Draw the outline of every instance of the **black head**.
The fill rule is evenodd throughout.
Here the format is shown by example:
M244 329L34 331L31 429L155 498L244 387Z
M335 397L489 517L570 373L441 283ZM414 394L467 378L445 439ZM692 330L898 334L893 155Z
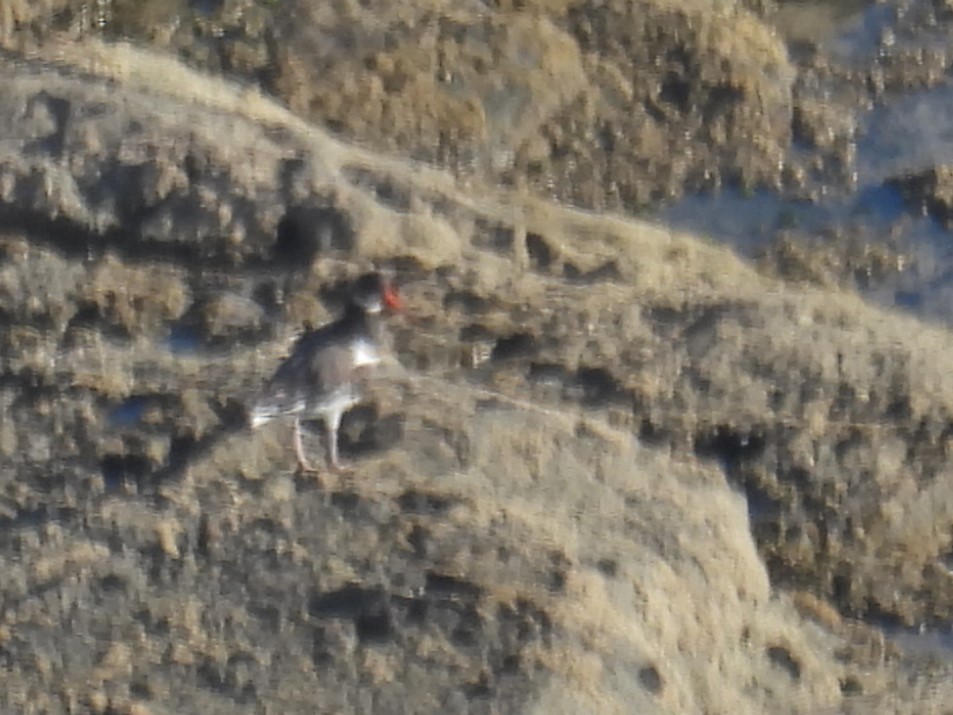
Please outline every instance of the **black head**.
M349 292L349 303L358 306L368 313L379 313L385 310L396 312L403 307L396 287L390 278L378 272L373 272L362 275L353 283Z

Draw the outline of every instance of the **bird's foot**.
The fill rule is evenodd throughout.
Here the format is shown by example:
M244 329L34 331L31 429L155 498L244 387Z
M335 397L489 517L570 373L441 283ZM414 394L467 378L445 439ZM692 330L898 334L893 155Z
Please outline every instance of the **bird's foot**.
M297 465L297 473L303 475L316 475L320 473L320 470L315 467L305 460L298 460Z
M328 463L328 469L332 472L338 474L346 474L351 473L354 469L353 465L348 462L343 462L337 460Z

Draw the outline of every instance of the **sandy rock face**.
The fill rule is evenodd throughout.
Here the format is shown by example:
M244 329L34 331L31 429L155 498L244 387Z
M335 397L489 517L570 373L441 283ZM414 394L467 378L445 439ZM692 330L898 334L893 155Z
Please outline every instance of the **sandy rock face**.
M713 187L724 181L753 185L778 185L791 128L793 72L782 44L753 14L729 2L715 10L706 2L526 2L522 10L404 5L395 13L388 4L326 6L302 0L291 11L273 89L298 112L354 138L498 181L527 186L586 207L635 209L654 200L680 195L687 187Z
M63 0L53 3L7 3L13 10L0 15L0 42L16 48L70 27L77 33L104 33L162 47L207 71L235 74L275 94L300 115L363 145L427 161L464 176L530 190L589 208L633 211L692 191L729 185L749 189L795 185L807 180L791 145L791 126L807 126L810 107L798 107L792 89L797 75L783 44L762 18L767 3L699 0L539 1L512 3L374 2L295 0L278 7L257 0L199 3L184 0L112 1L92 4ZM829 116L816 123L818 132L831 132Z
M0 298L6 325L0 337L0 551L3 601L0 646L11 684L0 696L5 711L287 712L823 712L825 708L921 711L947 701L949 682L898 658L814 597L792 601L772 587L768 574L832 598L845 611L871 609L915 620L946 613L942 566L951 521L943 448L949 392L946 334L867 307L848 294L797 291L760 275L725 250L639 222L590 215L472 185L464 192L442 173L341 143L261 95L186 69L169 58L124 46L90 44L47 47L42 57L4 60L0 116L10 139L0 144ZM274 366L296 327L328 318L336 284L374 263L396 267L409 310L395 328L396 367L342 427L342 452L356 465L348 476L294 477L288 430L279 424L251 434L243 424L243 404Z

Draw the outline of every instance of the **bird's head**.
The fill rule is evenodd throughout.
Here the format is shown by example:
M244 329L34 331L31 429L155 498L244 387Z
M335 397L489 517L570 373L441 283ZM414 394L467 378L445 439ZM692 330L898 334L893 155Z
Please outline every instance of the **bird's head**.
M368 313L376 314L384 311L391 312L398 312L404 308L395 283L392 277L381 272L371 272L361 276L353 283L350 292L350 300L352 304L360 306Z

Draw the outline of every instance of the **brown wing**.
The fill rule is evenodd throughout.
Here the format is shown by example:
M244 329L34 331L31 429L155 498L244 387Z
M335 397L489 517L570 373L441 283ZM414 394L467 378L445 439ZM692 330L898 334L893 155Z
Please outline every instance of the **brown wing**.
M351 381L354 371L351 362L351 351L348 346L338 344L320 345L306 336L295 347L292 353L279 367L264 387L253 407L252 414L252 423L261 423L278 416L306 412L308 408Z
M308 379L312 388L316 393L327 394L350 382L354 377L355 370L353 366L352 351L350 345L330 345L310 354L307 367Z

